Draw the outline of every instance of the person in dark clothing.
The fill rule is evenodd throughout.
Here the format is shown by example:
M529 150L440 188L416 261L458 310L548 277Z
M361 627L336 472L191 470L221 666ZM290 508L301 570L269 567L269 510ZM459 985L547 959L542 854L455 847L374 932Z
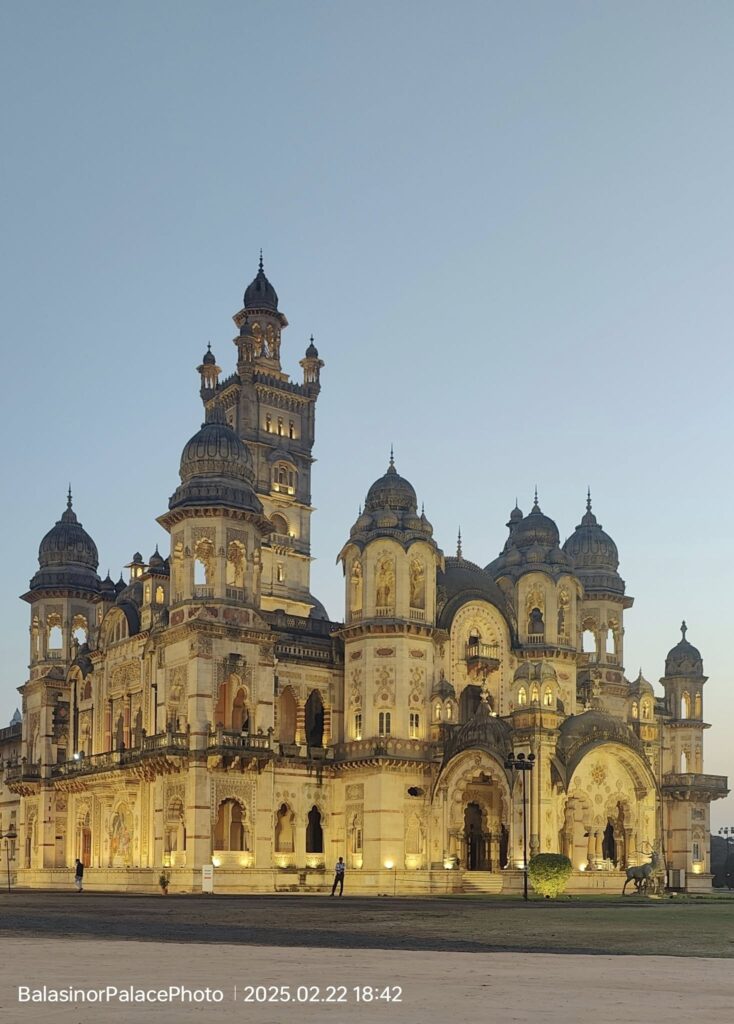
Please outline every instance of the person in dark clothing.
M335 867L335 875L331 893L332 897L335 893L338 884L339 887L339 896L343 896L343 891L345 871L346 866L342 857L340 856Z
M75 868L75 884L78 892L83 891L83 882L84 866L80 859L77 858Z

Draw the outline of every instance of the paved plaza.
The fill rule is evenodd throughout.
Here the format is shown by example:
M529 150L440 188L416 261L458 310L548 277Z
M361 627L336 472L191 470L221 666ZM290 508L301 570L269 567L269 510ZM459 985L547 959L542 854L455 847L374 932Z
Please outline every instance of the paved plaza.
M311 897L135 896L17 891L0 896L0 1019L9 1024L89 1024L248 1021L260 1024L299 1022L432 1022L570 1024L593 1019L595 1024L665 1024L695 1016L700 1024L729 1019L734 988L730 958L734 952L734 899L686 902L607 899L528 903L491 899L380 899Z

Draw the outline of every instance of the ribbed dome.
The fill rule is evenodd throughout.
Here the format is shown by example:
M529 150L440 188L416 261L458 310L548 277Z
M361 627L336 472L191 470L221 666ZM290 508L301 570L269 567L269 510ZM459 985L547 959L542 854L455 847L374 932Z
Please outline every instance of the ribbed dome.
M397 473L392 455L387 472L380 478L373 483L368 492L365 502L365 513L372 513L381 509L389 509L417 513L417 496L412 484Z
M278 312L278 295L264 273L262 257L261 253L257 275L247 288L244 294L244 309L266 309Z
M204 355L202 361L204 365L215 365L216 361L215 357L211 350L211 344L208 344L207 351Z
M311 359L316 359L319 355L318 350L315 345L313 335L311 335L309 345L306 350L305 357Z
M207 409L206 421L198 432L189 440L182 453L180 465L180 477L184 484L196 476L218 476L241 480L252 483L254 479L253 463L249 450L226 421L221 406L216 404Z
M577 569L590 569L596 571L616 572L619 562L617 547L611 537L604 531L591 510L590 494L587 498L587 508L580 524L576 527L574 532L563 545L563 550L572 558Z
M438 571L436 579L438 591L443 602L438 615L438 622L441 627L448 628L457 612L466 603L476 600L485 600L499 610L505 619L509 621L506 600L498 585L490 575L476 564L461 557L445 557L445 571Z
M703 664L700 652L686 640L687 627L685 621L681 625L682 640L670 650L666 658L665 671L665 676L703 676Z
M253 489L254 473L252 458L248 448L227 424L221 406L216 403L207 409L207 420L185 446L181 456L180 471L181 484L169 501L169 508L173 509L185 505L227 505L262 514L262 506Z
M98 591L100 582L96 571L99 563L97 546L78 520L72 508L72 497L69 489L67 506L60 519L41 541L38 554L39 570L31 581L31 590L48 586L77 586Z
M554 521L547 516L543 514L539 506L536 493L534 504L530 513L514 525L511 535L513 545L519 548L528 547L536 543L544 547L554 547L558 545L560 539L558 529Z

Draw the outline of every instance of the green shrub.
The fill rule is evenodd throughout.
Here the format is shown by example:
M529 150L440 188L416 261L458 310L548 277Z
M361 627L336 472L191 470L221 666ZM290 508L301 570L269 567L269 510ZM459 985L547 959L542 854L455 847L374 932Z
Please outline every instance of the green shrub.
M566 856L558 854L539 854L530 859L528 866L528 877L534 891L546 897L554 898L564 892L572 871L572 863Z

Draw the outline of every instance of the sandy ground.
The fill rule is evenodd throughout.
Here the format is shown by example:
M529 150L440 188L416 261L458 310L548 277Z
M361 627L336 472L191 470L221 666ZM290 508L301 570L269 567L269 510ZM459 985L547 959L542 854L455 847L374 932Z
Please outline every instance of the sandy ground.
M697 1023L732 1020L734 973L730 960L697 958L558 955L527 953L464 953L293 948L12 937L3 939L0 963L0 1020L5 1024L103 1024L133 1021L142 1024L182 1024L224 1021L247 1021L256 1024L383 1022L427 1024L450 1021L513 1024L612 1024L657 1024L695 1019ZM74 985L86 989L110 986L160 990L172 985L223 991L223 1002L45 1004L19 1001L19 985L39 990L44 986L64 989ZM354 986L399 994L402 1000L358 1002ZM247 986L264 986L268 1002L245 1002ZM340 994L344 985L346 1002L320 1001ZM319 1001L297 1002L299 994Z

